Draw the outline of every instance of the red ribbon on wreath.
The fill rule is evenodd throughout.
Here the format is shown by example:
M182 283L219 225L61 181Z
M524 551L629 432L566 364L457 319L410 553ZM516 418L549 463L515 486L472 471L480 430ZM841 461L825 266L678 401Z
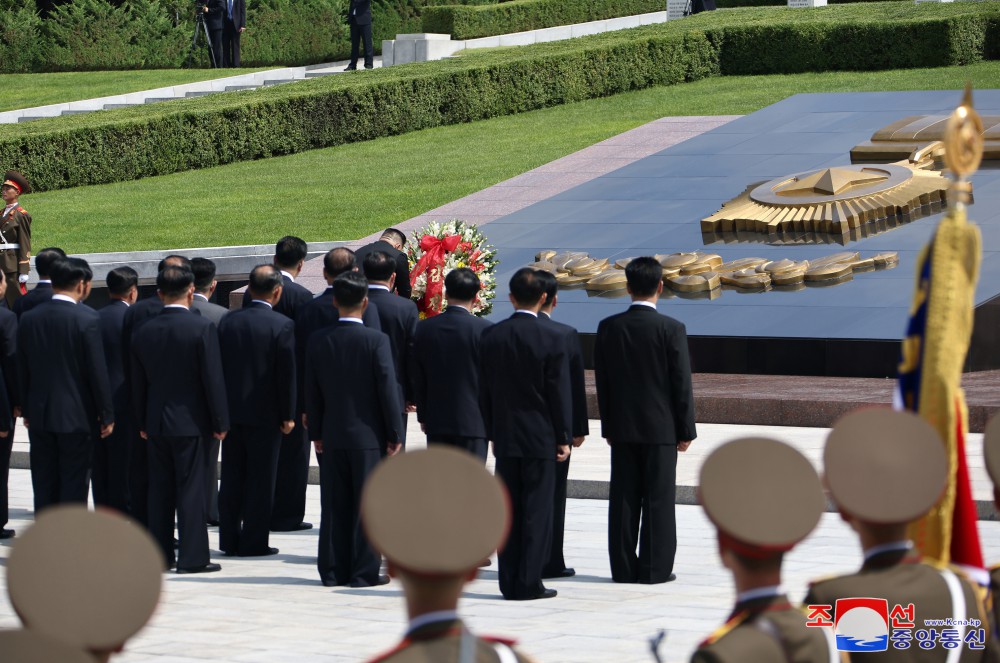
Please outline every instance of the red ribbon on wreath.
M419 310L430 316L437 315L443 308L444 272L445 257L447 253L454 252L459 245L461 239L459 235L449 235L442 238L438 238L431 235L424 235L420 242L420 247L425 253L416 264L410 275L411 285L413 287L420 275L427 271L427 285L422 299L418 304Z

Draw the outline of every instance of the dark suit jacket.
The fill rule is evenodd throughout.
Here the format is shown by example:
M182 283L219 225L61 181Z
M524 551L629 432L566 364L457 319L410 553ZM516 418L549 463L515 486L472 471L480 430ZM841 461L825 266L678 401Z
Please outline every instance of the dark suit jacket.
M39 283L34 288L14 302L13 311L19 318L24 313L40 304L50 300L52 295L52 287L50 283ZM18 287L15 285L8 284L8 287Z
M99 424L107 425L114 422L114 410L103 349L98 315L87 307L60 300L51 300L25 313L21 318L18 331L18 372L23 413L33 430L52 433L92 433Z
M409 278L409 269L408 260L405 253L396 249L388 243L382 240L379 240L358 249L355 253L357 264L361 266L366 256L376 251L381 251L387 253L393 257L396 263L396 279L395 283L396 291L401 297L408 299L411 297L411 286Z
M8 309L0 309L0 369L3 373L3 385L6 390L9 402L11 408L20 406L17 364L17 329L18 323L17 316Z
M314 297L313 293L306 288L286 278L285 277L283 287L282 296L275 306L273 310L291 319L295 320L298 314L299 309L312 301ZM244 293L242 304L244 307L249 305L252 300L249 290Z
M683 324L644 305L633 305L626 311L603 320L598 327L595 351L595 374L603 437L611 443L675 444L696 438L692 382L686 331Z
M557 445L571 444L572 408L566 342L561 334L529 314L515 313L511 317L492 326L482 334L480 352L480 403L488 438L494 441L494 455L499 458L555 459Z
M295 342L295 327L293 321L275 312L264 303L253 303L226 316L219 328L219 335L231 423L278 429L282 421L297 420Z
M305 389L310 439L322 439L325 449L356 450L384 448L387 442L402 442L402 404L399 399L389 341L386 335L353 322L339 322L330 329L313 335L307 350Z
M378 310L381 329L389 338L395 367L395 373L399 385L401 401L413 402L413 393L409 377L409 365L413 347L413 341L419 316L416 304L412 301L378 288L370 288L368 295L370 303L374 302Z
M226 14L227 5L225 0L208 0L207 5L208 11L205 15L206 25L210 31L221 31L223 28L223 20Z
M350 0L348 10L348 17L349 21L353 20L358 25L372 24L371 7L371 0Z
M564 337L569 365L569 371L572 405L572 421L571 430L573 437L582 437L589 434L589 424L587 408L584 364L582 350L577 331L571 326L554 320L548 315L544 313L539 313L539 321L560 333Z
M224 307L214 303L201 299L196 295L193 300L191 309L218 326L223 318L229 311Z
M125 316L130 306L122 301L112 300L109 304L98 311L99 321L110 386L112 392L114 407L117 416L120 420L126 413L129 407L128 383L126 377L125 365L123 361L122 342Z
M164 308L158 316L142 325L133 336L131 350L131 384L134 412L139 430L155 437L209 437L214 433L230 430L226 391L222 369L217 328L212 322L183 308Z
M472 438L486 438L486 431L479 405L479 376L480 342L483 332L493 323L477 317L460 307L450 306L441 314L422 321L416 328L411 366L411 374L418 419L424 426L428 436L454 436Z

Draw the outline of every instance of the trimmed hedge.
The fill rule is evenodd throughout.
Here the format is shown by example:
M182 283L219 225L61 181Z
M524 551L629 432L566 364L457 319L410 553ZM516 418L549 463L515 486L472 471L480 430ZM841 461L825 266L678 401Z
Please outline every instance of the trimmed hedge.
M964 64L996 56L1000 42L1000 6L996 3L926 4L887 2L801 11L782 8L721 11L664 24L517 49L471 51L456 59L391 67L353 76L335 76L257 90L174 101L148 106L0 126L0 163L27 173L38 191L114 182L279 155L408 132L429 127L472 121L660 85L668 85L720 75L836 70L867 70Z
M497 4L474 6L470 5L428 6L422 12L423 32L451 34L453 39L462 40L545 28L660 11L665 9L665 0L514 0Z

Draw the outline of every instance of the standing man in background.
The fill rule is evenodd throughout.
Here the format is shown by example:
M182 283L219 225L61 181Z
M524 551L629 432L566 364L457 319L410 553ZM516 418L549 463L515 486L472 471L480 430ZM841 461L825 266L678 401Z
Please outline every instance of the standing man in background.
M35 257L35 267L39 280L35 287L23 296L18 298L13 307L13 311L18 317L38 305L51 299L52 289L50 274L51 266L58 260L66 258L66 254L62 249L55 247L50 247L41 250ZM11 283L9 287L17 287L18 283Z
M212 66L216 68L222 67L222 45L223 23L226 10L227 0L208 0L203 9L206 26L209 32L212 51Z
M132 267L124 266L115 269L108 273L106 281L111 302L98 311L104 354L112 395L116 425L111 435L95 443L92 483L94 505L108 506L126 515L129 511L129 469L133 430L129 395L122 354L122 332L126 312L137 299L138 274Z
M656 303L663 288L661 264L652 257L639 257L630 262L625 271L632 304L628 310L601 321L598 327L594 358L596 384L603 436L611 448L611 471L609 495L608 542L612 580L621 583L657 584L676 580L673 568L676 549L675 497L677 453L685 451L696 436L691 372L685 325L656 311Z
M350 62L344 71L352 71L357 69L360 42L364 39L364 69L373 69L373 48L371 0L349 0L348 13L348 23L350 28L351 46L351 55Z
M3 199L5 206L0 217L0 264L8 282L5 299L8 308L12 308L15 302L23 293L21 288L25 287L29 277L30 267L31 229L31 217L18 202L19 195L30 193L32 189L26 178L17 171L10 170L5 173L0 189L0 195Z
M246 30L246 0L224 0L225 6L222 24L222 53L221 60L223 68L240 68L240 42L241 34Z
M0 399L0 426L9 419L8 435L3 435L0 431L0 540L12 538L15 534L14 530L4 528L9 521L8 494L9 465L12 450L14 422L20 415L19 387L17 377L17 318L15 314L0 306L0 369L2 373L0 387L6 391L8 408L4 409ZM4 291L7 286L6 278L0 269L0 299L4 298Z
M406 243L406 238L403 232L394 228L388 228L382 234L379 240L361 247L355 252L357 264L363 265L366 257L373 252L380 251L390 254L395 264L395 278L393 290L402 297L409 299L411 295L411 289L408 258L403 250Z

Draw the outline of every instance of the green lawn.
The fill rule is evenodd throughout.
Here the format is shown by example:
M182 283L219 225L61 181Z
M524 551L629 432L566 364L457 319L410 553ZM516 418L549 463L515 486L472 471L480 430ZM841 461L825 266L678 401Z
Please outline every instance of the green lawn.
M26 196L21 200L34 217L34 248L57 244L74 253L268 243L289 232L310 241L354 239L399 222L660 117L683 115L745 114L799 92L958 89L969 79L976 88L996 87L1000 81L1000 61L962 67L863 73L834 73L757 77L720 77L677 86L656 88L463 125L450 126L293 155L124 183L48 192Z
M187 69L181 70L109 71L58 73L0 74L0 112L66 102L109 96L250 73L261 69Z

